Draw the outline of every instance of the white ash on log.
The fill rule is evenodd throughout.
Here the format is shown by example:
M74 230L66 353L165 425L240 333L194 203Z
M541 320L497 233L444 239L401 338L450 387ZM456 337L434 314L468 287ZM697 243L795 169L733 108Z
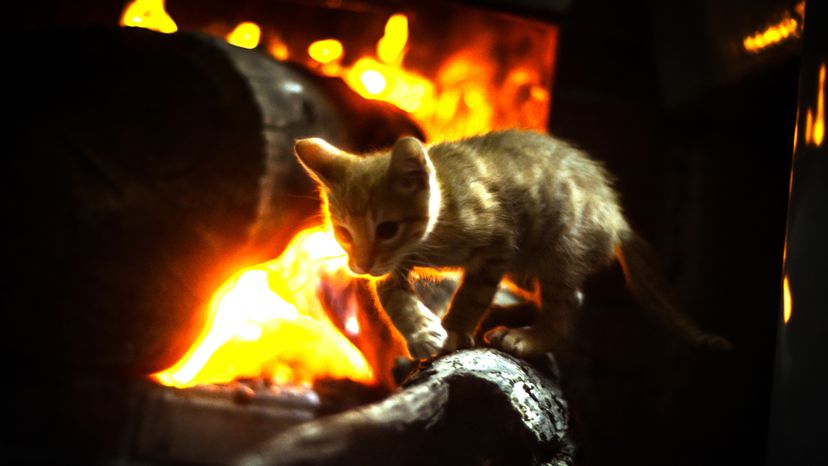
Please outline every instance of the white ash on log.
M567 435L567 404L556 381L554 363L550 358L543 369L495 350L479 348L452 353L420 367L405 381L400 390L383 401L300 425L282 433L237 460L235 466L360 465L435 465L446 464L469 465L572 465L574 447Z

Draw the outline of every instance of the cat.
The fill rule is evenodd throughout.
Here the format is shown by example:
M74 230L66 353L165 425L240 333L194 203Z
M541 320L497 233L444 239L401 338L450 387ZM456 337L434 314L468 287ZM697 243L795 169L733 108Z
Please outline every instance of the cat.
M692 343L725 349L731 344L720 336L704 333L676 310L666 295L667 285L646 242L633 231L622 213L617 196L602 165L568 143L538 131L504 130L455 141L426 145L412 137L400 138L390 149L362 155L347 153L318 138L296 140L295 151L298 160L319 186L323 212L338 242L348 254L348 266L354 273L375 277L376 298L406 341L410 356L420 359L475 345L473 333L505 276L515 283L539 287L541 311L533 325L519 328L498 327L485 333L484 341L522 359L564 350L571 336L581 285L592 272L618 258L630 289L645 308L663 317L663 321ZM418 299L408 277L415 266L462 268L463 276L442 321Z

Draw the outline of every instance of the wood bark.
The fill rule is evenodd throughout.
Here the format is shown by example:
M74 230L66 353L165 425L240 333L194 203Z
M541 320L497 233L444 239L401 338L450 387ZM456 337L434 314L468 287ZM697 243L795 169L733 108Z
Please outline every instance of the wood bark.
M205 317L203 308L216 288L240 267L276 256L303 223L317 219L318 203L314 187L294 158L292 148L294 138L317 136L354 150L391 144L398 136L420 132L403 114L383 104L361 99L336 80L320 78L258 52L235 47L218 38L188 33L168 35L132 28L63 28L29 32L27 41L15 45L7 61L11 82L12 148L6 155L7 182L3 184L6 221L11 233L9 269L14 271L9 287L6 326L16 331L5 343L14 360L29 370L62 371L80 368L148 373L173 363L197 336Z
M490 465L571 465L575 448L567 436L567 405L557 384L555 367L552 361L536 366L492 349L474 349L455 352L419 367L403 384L400 390L383 401L300 425L282 433L235 461L236 466L361 465L418 465L435 464Z

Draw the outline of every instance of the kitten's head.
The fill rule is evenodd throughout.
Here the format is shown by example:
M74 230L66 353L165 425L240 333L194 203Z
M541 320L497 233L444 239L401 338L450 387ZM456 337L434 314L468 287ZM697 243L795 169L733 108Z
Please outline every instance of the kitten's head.
M320 187L325 215L332 227L337 240L349 256L348 266L354 273L381 276L394 270L402 259L424 240L434 226L439 209L439 190L433 168L426 149L416 138L402 138L389 150L363 156L349 154L317 138L297 140L294 150L300 162Z

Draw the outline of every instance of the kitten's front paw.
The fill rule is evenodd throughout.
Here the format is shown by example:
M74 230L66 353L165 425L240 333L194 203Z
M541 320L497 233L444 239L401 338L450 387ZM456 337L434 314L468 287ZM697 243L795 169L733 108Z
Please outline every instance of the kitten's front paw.
M446 339L446 332L442 327L436 328L425 329L414 334L407 340L408 351L412 358L417 359L426 359L438 355L443 347Z
M445 354L461 349L470 348L474 346L474 339L472 335L468 333L449 330L443 348L442 353Z
M416 331L410 334L406 339L409 353L413 359L426 359L438 355L444 346L447 336L447 334L441 323L440 319L424 306L420 304L420 316L422 320L419 323Z

